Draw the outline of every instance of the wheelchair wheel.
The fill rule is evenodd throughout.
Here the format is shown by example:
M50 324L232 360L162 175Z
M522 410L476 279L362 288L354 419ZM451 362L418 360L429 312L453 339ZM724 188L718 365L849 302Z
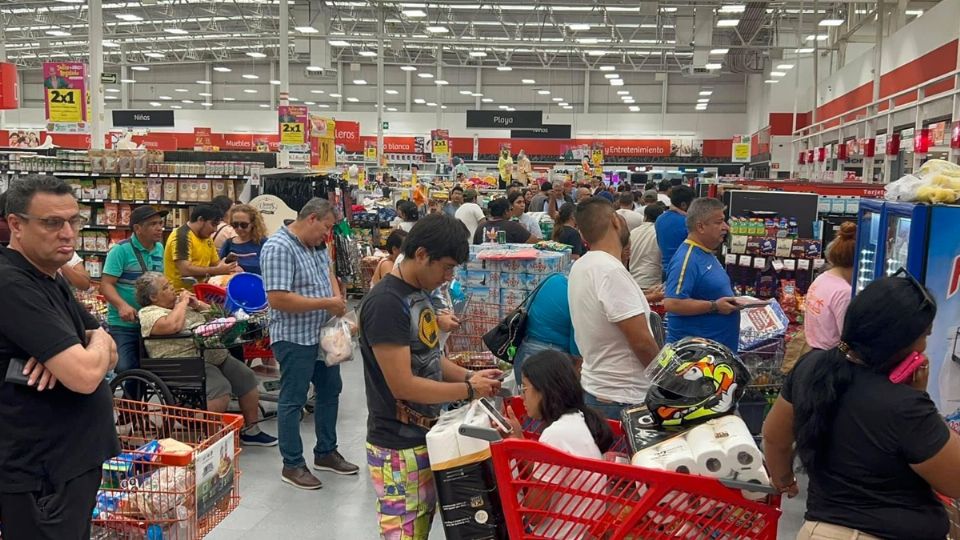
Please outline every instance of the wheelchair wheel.
M116 397L166 405L177 405L172 393L164 382L155 374L149 371L141 369L130 369L119 374L110 381L110 391Z

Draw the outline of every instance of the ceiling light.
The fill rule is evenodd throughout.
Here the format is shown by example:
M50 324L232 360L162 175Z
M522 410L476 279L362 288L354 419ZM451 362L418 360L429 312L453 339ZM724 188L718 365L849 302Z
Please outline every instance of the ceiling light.
M120 82L124 84L133 84L137 82L133 79L121 79Z
M357 53L361 56L366 57L376 57L377 55L378 54L374 51L366 50L362 50Z
M271 108L271 105L269 104L259 104L259 107L264 108Z
M430 79L434 78L434 74L427 72L422 72L418 73L418 78Z
M255 80L259 79L259 76L254 74L244 74L243 73L242 78L251 80Z
M722 68L722 64L718 63L706 63L704 67L709 70L718 70Z
M415 98L414 101L414 103L419 104L424 104L426 103L425 99L419 98Z
M228 67L222 66L215 66L213 69L218 72L227 73L232 71L232 69Z
M162 53L154 52L148 52L144 53L144 56L152 58L161 59L165 57L166 56Z
M445 105L441 105L440 108L443 109L447 109L447 106Z
M508 107L506 110L509 112L513 112L517 110L513 107Z
M799 48L795 50L795 53L800 54L813 53L815 49L813 48L807 47L803 47L805 48Z
M188 31L178 28L165 28L164 31L171 34L179 35L183 35L188 34Z
M523 79L521 80L522 84L535 84L536 82L535 80L531 79Z
M299 26L294 28L296 31L306 34L312 34L319 33L319 30L313 27L309 26Z
M161 95L157 97L161 100L167 101L172 100L172 97L164 95Z
M105 101L106 100L115 100L120 99L116 96L111 95L108 95L104 96Z
M121 46L115 42L111 40L105 40L101 43L104 47L113 48L117 48Z
M213 105L213 103L209 102L204 102L200 104L205 107L212 107Z
M459 93L462 95L471 95L472 93L472 91L468 90L461 90Z
M212 94L208 92L202 92L197 94L199 95L197 96L204 97L212 97Z
M330 40L328 41L329 45L337 47L346 47L350 46L350 43L346 41L342 40Z
M712 49L710 50L710 54L717 55L721 55L726 54L730 51L729 50L728 48L715 48L717 49Z
M631 104L635 103L635 100L631 98L629 99L624 99L623 102L625 104Z
M427 28L426 26L426 31L430 33L445 33L450 32L448 28L444 26L428 26Z
M564 106L561 108L568 110L572 110L573 108L573 106L571 105L566 105L568 106Z
M629 95L630 93L630 91L626 90L619 90L621 91L617 91L617 94L622 96L623 95Z
M908 16L922 16L924 12L924 10L920 9L915 9L913 10L904 10L906 11L904 13Z
M563 102L564 100L564 98L560 97L554 97L550 99L555 102Z
M208 85L212 84L212 81L206 80L197 80L196 83L199 84L204 85Z
M510 71L512 71L513 68L509 66L497 66L497 71L505 72Z
M551 92L548 90L539 90L538 89L537 94L542 95L550 95Z
M305 101L304 104L309 106L316 105L316 102L312 101Z
M408 71L410 72L417 71L417 68L413 66L405 65L406 66L401 66L400 69L404 71Z
M59 30L50 30L46 31L47 36L48 35L58 37L64 37L71 36L71 33L65 31Z
M582 44L596 44L599 42L598 38L594 38L590 37L592 38L577 38L577 42L581 43Z
M600 66L599 70L604 72L615 71L616 67L614 66L606 65L604 66Z
M448 81L444 80L435 80L434 83L439 86L449 85Z
M151 68L144 66L131 66L130 70L131 69L135 71L139 71L143 72L151 70L149 69Z
M711 96L713 93L713 91L709 90L702 90L704 91L700 91L699 94L701 96Z
M130 22L141 21L144 19L143 18L133 14L116 14L116 18L126 21Z
M697 105L694 110L703 111L707 110L707 107L704 105Z
M227 102L231 102L236 100L236 98L230 97L225 97L224 96L223 101Z
M711 99L707 98L701 98L696 101L699 103L709 103Z
M355 103L359 102L359 99L355 97L348 97L346 98L348 102Z
M609 81L612 86L623 86L625 82L621 79L612 79Z
M727 27L735 27L740 23L739 19L719 19L715 25L720 28Z
M776 66L776 69L781 71L785 70L789 70L793 68L795 66L792 64L780 64Z
M426 17L427 14L423 11L418 9L411 10L406 10L402 11L403 15L409 18L419 18Z
M640 111L640 107L635 105L631 106L630 105L629 110L632 112L638 112Z
M392 107L388 107L385 109L389 112L397 112L397 108Z
M672 13L677 12L678 8L674 7L664 7L660 8L660 11L666 13Z
M243 90L244 93L253 94L255 94L259 92L255 89L252 89L248 88Z
M180 101L183 103L186 104L193 104L194 102L193 100L185 99Z
M509 107L506 105L501 105L497 107L502 110L507 110Z
M323 94L326 92L323 90L317 89L313 89L309 91L314 94Z
M836 27L840 26L844 23L844 19L822 19L818 24L819 26L830 27Z
M175 92L181 93L185 93L189 92L189 90L184 88L177 88L176 87Z
M323 72L325 68L318 66L316 66L310 65L306 67L306 71L311 72Z
M252 51L250 52L246 52L245 54L250 57L255 58L264 58L267 56L265 53Z
M746 7L745 5L725 5L720 7L719 12L722 13L741 13L745 11Z
M779 78L780 77L784 77L786 76L786 72L776 71L771 71L770 76Z
M481 101L483 103L492 103L495 101L491 98L482 98Z
M335 98L340 98L343 96L339 93L330 93L329 96Z
M582 23L567 24L568 29L575 31L583 31L590 30L591 26L590 24Z
M587 52L588 56L593 56L598 57L603 56L607 54L607 51L601 50L591 50Z
M564 102L561 102L557 105L564 108L568 106L568 103Z
M820 34L818 35L810 35L806 36L805 41L814 41L812 40L821 41L826 41L829 37L828 35L824 34Z
M770 84L775 84L779 82L779 80L775 79L769 79L764 81L764 82Z
M434 102L428 102L425 104L429 107L436 107L437 104Z
M355 79L357 80L353 80L353 84L356 85L367 85L367 81L362 79Z
M104 90L106 91L104 92L111 93L119 93L120 91L119 89L115 88L108 88Z
M487 55L487 53L483 51L473 51L469 52L469 57L474 57L479 58L488 56Z
M178 110L182 109L182 106L180 105L171 105L170 108L173 109Z
M163 105L159 102L154 102L156 101L148 103L152 106L154 107L158 107Z
M325 109L330 107L330 105L326 104L318 104L317 107L319 108L323 108Z
M398 95L399 93L399 91L394 89L386 89L385 92L385 94L392 95Z
M607 79L617 79L621 77L618 74L614 73L609 73L604 75L604 77Z

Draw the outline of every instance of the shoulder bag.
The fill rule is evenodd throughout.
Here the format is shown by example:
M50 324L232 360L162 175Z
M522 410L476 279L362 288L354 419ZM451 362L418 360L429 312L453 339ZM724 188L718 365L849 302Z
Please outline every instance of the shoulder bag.
M493 328L483 335L483 342L495 357L511 363L517 349L525 338L529 309L540 288L557 273L545 277L517 308L513 310L507 315Z

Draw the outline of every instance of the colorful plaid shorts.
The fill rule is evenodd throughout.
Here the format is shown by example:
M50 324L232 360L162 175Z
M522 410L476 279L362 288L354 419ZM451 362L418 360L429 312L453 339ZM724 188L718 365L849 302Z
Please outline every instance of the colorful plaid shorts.
M433 472L431 470L426 446L397 450L380 447L366 443L368 467L378 500L377 510L381 536L384 540L422 540L428 537L437 505L437 495Z

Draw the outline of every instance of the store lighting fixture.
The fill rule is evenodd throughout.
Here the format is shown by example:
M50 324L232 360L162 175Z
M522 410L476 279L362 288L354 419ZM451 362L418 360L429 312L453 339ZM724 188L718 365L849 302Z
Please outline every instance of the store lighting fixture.
M469 90L462 90L458 92L462 95L470 95L473 93Z
M487 55L487 53L483 51L472 51L468 53L470 57L480 58L488 56Z
M106 91L104 92L111 93L119 93L120 91L119 89L115 88L108 88L104 90Z
M225 97L224 96L223 101L227 102L231 102L236 100L236 98L230 97Z
M666 13L673 13L677 12L678 8L674 7L662 7L661 6L660 11Z
M826 41L829 37L828 35L824 34L820 34L818 35L810 35L806 36L805 41L814 41L812 40L821 41Z
M173 99L172 98L171 96L161 95L157 97L159 98L158 99L165 101L169 101Z
M185 93L189 92L189 90L185 88L177 88L176 87L175 92L181 93Z
M178 35L184 35L188 34L188 31L178 28L165 28L164 31L171 34Z
M607 79L616 79L620 78L619 74L615 73L608 73L603 76Z
M329 96L333 98L337 98L338 99L342 97L343 96L339 93L330 93Z
M627 100L634 99L632 95L626 94L628 95L621 95L618 97L622 100Z
M149 104L154 107L159 107L163 105L159 102L157 102L153 101L155 102L150 102Z
M619 90L621 91L617 91L617 95L623 96L625 95L629 95L630 93L630 91L626 90Z
M397 112L398 110L397 108L393 107L388 107L387 106L386 111L391 112Z
M109 48L118 48L121 46L115 42L111 40L104 40L102 43L103 46Z
M125 84L134 84L137 82L133 79L122 79L121 78L120 83Z
M739 24L740 20L738 19L719 19L715 25L719 28L728 28L735 27Z
M269 104L259 104L259 107L264 108L271 108L271 105Z
M572 110L573 108L573 106L571 105L567 105L569 106L562 107L563 109L568 110Z
M181 99L181 103L188 104L192 104L196 103L192 100L186 99L182 100Z
M550 95L551 92L548 90L543 89L545 90L538 90L537 93L539 95Z
M326 92L323 90L317 89L313 89L309 91L314 94L323 94Z
M703 111L707 110L707 106L703 105L697 105L695 108L695 110L699 111Z
M787 75L786 72L776 71L771 71L769 76L777 78L784 77Z
M308 34L314 34L319 33L319 30L311 26L297 26L299 27L295 27L295 30L301 33Z
M837 27L842 25L845 21L842 19L828 19L830 18L821 20L818 24L819 26L828 27Z
M304 104L310 106L316 105L316 102L312 101L305 101Z
M249 94L255 94L259 92L255 89L246 88L248 89L244 89L243 92Z
M704 67L709 70L718 70L722 68L722 64L718 63L706 63Z
M715 55L723 55L728 53L730 49L726 48L715 48L717 49L712 49L710 50L710 54Z
M600 66L599 69L600 71L605 72L615 71L617 67L609 65L604 65L606 66Z
M439 86L444 86L449 84L448 81L444 80L435 80L434 83Z
M625 104L634 104L635 102L635 100L631 98L632 99L624 99L623 102Z
M171 105L170 108L173 109L178 110L182 109L182 106L180 105Z
M710 98L700 98L696 100L699 103L708 103L710 102Z
M197 94L199 95L197 96L204 97L212 97L212 94L208 92L202 92Z
M920 9L916 9L912 10L905 10L905 15L910 16L922 16L924 12L924 10Z
M290 96L288 99L288 101L293 102L298 102L300 101L298 98Z
M347 101L351 103L355 103L359 102L359 99L355 97L346 97Z
M265 53L253 51L252 51L244 53L248 56L252 58L264 58L267 56Z
M412 10L406 10L402 11L403 15L409 18L422 18L427 16L426 12L418 9L410 9Z
M136 71L144 72L146 71L150 71L150 68L145 66L131 66L130 69Z
M413 66L407 65L399 67L401 70L410 72L417 71L417 68Z
M591 25L586 23L574 23L567 25L568 29L574 31L586 31L591 29Z
M712 90L702 90L704 91L700 91L699 94L701 96L710 96L714 93L713 92Z
M201 103L201 106L206 107L212 107L213 105L213 103L209 102L205 102Z
M426 103L425 99L419 98L415 98L414 101L415 104L419 104L422 105Z
M328 104L318 104L317 107L320 108L327 109L325 108L330 108L330 105Z
M64 31L60 30L49 30L45 32L48 35L58 37L65 37L73 35L69 32Z
M780 64L775 67L779 71L784 71L792 69L795 66L792 64Z
M806 47L802 48L797 48L794 53L800 54L814 53L815 49L811 47Z
M118 19L129 22L143 21L142 17L132 14L121 13L115 15Z
M522 78L521 83L527 85L535 84L537 82L533 79L523 79Z
M495 101L491 98L482 98L481 101L483 103L492 103Z
M568 106L569 104L566 102L560 102L559 101L558 106L564 108Z
M434 78L434 74L427 72L421 72L417 74L419 78L430 79Z
M501 105L497 107L502 110L507 110L509 107L506 105Z
M227 73L232 72L232 69L228 67L222 66L216 66L212 68L214 69L212 70L223 73Z
M555 102L563 102L564 100L564 98L560 97L554 97L550 99Z
M429 107L435 107L438 105L434 102L428 102L425 104Z
M116 96L111 95L108 95L104 96L105 101L106 100L115 100L120 99Z
M446 108L447 110L447 106L445 105L441 105L440 108L445 110Z
M725 5L720 7L719 12L722 13L743 13L747 7L744 5Z
M353 84L356 85L367 85L367 81L362 79L355 79L357 80L353 80Z
M512 71L513 68L509 66L497 66L497 71L505 72Z
M311 72L323 72L325 68L318 66L310 65L306 67L306 71Z
M576 41L582 44L596 44L599 42L598 38L594 38L590 37L592 38L577 38L577 40Z
M601 50L591 50L587 52L588 56L597 57L601 57L609 53L607 52L609 51Z
M161 59L165 57L166 56L162 53L156 52L147 52L143 55L150 58Z
M513 112L517 110L513 107L508 107L506 110L509 112Z
M449 29L444 26L427 26L426 31L430 33L440 34L441 33L448 33Z
M243 73L242 78L250 80L255 80L259 79L259 76L254 74L244 74Z
M362 50L358 52L358 54L363 57L375 57L377 56L377 52L369 50Z
M329 40L328 42L330 46L339 47L347 47L351 45L350 43L344 40Z
M399 93L399 91L394 89L386 89L385 92L385 94L390 95L398 95Z
M632 112L638 112L640 111L640 107L635 105L633 105L629 107L629 110Z
M621 79L612 79L609 81L612 86L623 86L625 82Z

